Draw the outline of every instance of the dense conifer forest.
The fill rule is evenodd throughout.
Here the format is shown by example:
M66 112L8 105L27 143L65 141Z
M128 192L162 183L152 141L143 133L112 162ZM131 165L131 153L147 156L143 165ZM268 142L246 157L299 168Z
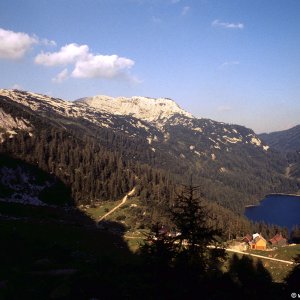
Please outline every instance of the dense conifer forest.
M168 208L172 203L177 191L179 179L174 175L161 169L156 169L148 165L132 160L125 159L117 152L109 151L95 143L95 139L87 137L79 139L65 130L52 128L51 130L43 129L39 135L30 136L25 132L21 132L13 138L7 138L0 148L2 152L31 164L53 175L70 188L72 197L77 205L86 204L93 205L96 201L117 200L134 187L138 188L137 193L149 214L140 218L143 222L147 226L161 218L168 219ZM241 215L226 208L226 204L217 199L212 202L208 200L216 196L224 190L218 191L218 186L203 180L201 186L205 194L206 204L214 222L209 224L215 228L225 228L224 235L228 239L254 231L261 232L267 237L271 237L282 228L265 224L252 224Z

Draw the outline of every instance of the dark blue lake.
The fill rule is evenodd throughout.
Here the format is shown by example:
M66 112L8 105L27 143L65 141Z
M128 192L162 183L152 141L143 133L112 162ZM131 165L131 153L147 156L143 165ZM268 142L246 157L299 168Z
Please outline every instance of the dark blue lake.
M295 196L283 195L269 195L260 202L260 205L246 208L245 213L246 217L253 221L263 221L266 223L270 223L289 228L289 233L294 225L300 225L300 197Z

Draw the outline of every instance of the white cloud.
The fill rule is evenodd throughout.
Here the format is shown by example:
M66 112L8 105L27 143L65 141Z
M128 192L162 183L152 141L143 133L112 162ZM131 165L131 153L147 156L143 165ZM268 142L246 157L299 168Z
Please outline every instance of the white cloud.
M0 28L0 59L11 59L13 60L22 58L30 49L34 44L38 43L38 39L36 37L30 36L28 34L20 32L15 32L8 30L7 30Z
M244 24L242 23L232 23L222 22L216 19L217 20L215 20L210 24L214 27L218 27L228 29L242 29L244 28Z
M67 79L69 75L68 71L66 68L62 71L56 76L51 80L56 83L61 83Z
M191 8L189 6L185 6L185 8L184 6L181 12L182 15L184 16L188 14Z
M54 47L57 46L56 42L53 40L49 40L45 38L43 39L41 39L40 42L42 45Z
M70 75L72 78L104 78L108 79L119 78L125 78L135 82L139 80L127 74L127 70L131 68L134 64L134 61L130 59L116 55L103 55L90 53L88 45L80 45L73 43L62 47L59 51L50 53L51 52L43 53L43 52L36 56L35 61L37 63L49 67L61 65L73 65L74 68ZM69 76L68 70L65 69L57 75L52 81L60 83L67 79Z
M60 51L51 53L50 52L44 53L43 52L36 56L35 61L35 63L43 65L48 66L67 65L68 64L74 63L79 59L83 58L87 56L89 51L89 47L86 45L78 45L74 43L65 46L60 49Z
M84 59L81 59L76 62L75 67L71 75L76 78L106 78L111 79L123 75L125 70L130 68L134 65L134 61L130 59L117 56L118 55L95 55L91 54Z

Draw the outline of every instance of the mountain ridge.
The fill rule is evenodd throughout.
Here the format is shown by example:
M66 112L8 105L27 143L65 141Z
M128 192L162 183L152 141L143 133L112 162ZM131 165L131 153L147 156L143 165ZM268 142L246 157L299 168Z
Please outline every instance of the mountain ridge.
M157 140L158 136L151 134L151 131L158 131L163 133L164 139L168 138L164 127L172 126L183 125L200 134L204 133L208 134L204 127L212 126L214 127L223 126L223 135L220 131L218 141L212 136L208 137L214 145L211 146L216 149L220 148L220 145L225 144L248 143L261 148L267 152L269 146L263 143L255 133L251 129L238 125L233 125L202 118L197 118L179 107L173 100L164 98L145 98L147 97L128 98L122 97L114 98L106 96L99 96L84 98L73 102L34 93L16 90L7 90L1 89L0 95L8 97L12 100L28 107L34 111L39 111L43 113L49 108L54 112L66 117L77 118L82 118L100 127L111 128L113 116L122 117L132 117L126 125L129 127L144 129L145 133L150 132L147 137L148 142L153 140ZM243 139L242 135L237 131L241 129L248 132L247 136ZM125 103L125 109L118 109L120 102ZM127 132L123 125L123 128L113 128L116 130ZM112 106L107 106L108 101L111 105L111 101L115 101ZM150 109L148 104L145 106L146 101L150 101ZM135 108L134 112L127 108ZM147 115L143 114L146 109ZM142 115L137 114L142 111ZM154 105L155 109L151 109ZM161 110L157 109L157 105ZM150 115L154 112L154 116ZM114 109L117 110L115 114Z
M176 114L182 115L189 118L195 118L192 114L180 108L178 104L174 100L167 98L153 98L140 96L126 97L112 97L101 95L97 95L92 97L87 97L75 100L75 102L84 103L91 107L112 113L120 115L130 115L143 120L150 122L156 122L165 120Z
M279 150L277 151L287 152L300 150L300 125L297 125L293 127L286 130L278 131L269 133L265 133L259 134L259 137L272 146L273 148Z
M152 168L166 172L162 177L167 179L170 173L177 183L186 183L192 173L195 182L202 182L208 198L212 201L219 202L234 211L242 212L244 206L255 203L266 194L272 192L294 192L298 187L292 178L285 177L286 160L274 151L256 135L254 131L243 126L227 124L207 119L192 118L184 113L177 113L180 108L161 119L152 120L140 119L132 115L122 115L102 110L80 102L71 103L60 99L23 91L0 90L0 109L13 120L22 120L31 130L25 128L5 127L4 122L0 123L1 147L21 158L26 157L26 159L41 164L46 171L52 170L69 185L76 184L76 189L72 189L78 201L94 201L100 188L105 186L106 182L101 179L107 176L107 165L112 159L109 153L114 156L113 160L118 166L116 175L122 182L122 176L128 176L124 170L129 167L134 170L126 180L131 182L137 169L141 177L142 165L146 165L146 170L152 170L143 182L145 202L158 196L163 187L156 187L156 193L146 192L151 180L162 171L153 171ZM124 183L123 188L109 196L110 191L106 189L105 199L114 199L121 196L128 186ZM86 168L80 176L77 172L82 166L79 157L86 163ZM79 184L84 184L88 177L90 189L83 191ZM98 160L101 164L101 168L92 166ZM106 160L102 161L101 153L105 153ZM93 151L100 154L95 154L96 161L93 160ZM24 144L24 150L17 145ZM35 155L31 155L34 147ZM14 129L15 134L9 134ZM59 143L57 136L61 136ZM92 173L89 168L95 169ZM98 185L92 188L93 183ZM123 171L122 165L126 166ZM164 179L164 183L169 181Z

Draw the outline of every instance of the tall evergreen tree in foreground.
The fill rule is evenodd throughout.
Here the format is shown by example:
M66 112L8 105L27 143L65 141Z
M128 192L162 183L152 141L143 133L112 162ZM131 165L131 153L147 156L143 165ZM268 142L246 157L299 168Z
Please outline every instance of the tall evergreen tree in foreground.
M208 209L204 203L204 195L199 186L195 186L191 185L183 185L180 191L172 202L169 212L170 227L173 227L172 231L166 230L164 224L157 223L153 225L150 233L147 238L148 242L142 250L154 256L161 256L161 253L170 252L173 258L169 258L169 262L178 262L182 260L187 265L198 265L204 271L208 269L208 262L211 269L212 257L212 252L214 257L218 254L217 256L221 256L222 252L218 248L214 246L219 241L222 234L220 230L215 229L209 225L213 223Z
M169 212L169 218L173 228L171 232L156 224L149 235L148 241L142 248L140 252L146 260L150 269L148 274L152 274L152 279L159 290L171 293L174 299L181 298L188 298L194 296L201 288L203 293L211 282L215 282L222 278L222 273L220 269L222 263L225 258L225 251L214 246L222 232L209 227L209 213L203 202L204 198L200 188L191 184L186 186L184 185L174 200ZM166 285L166 281L171 282L171 287Z
M192 183L189 185L183 185L181 192L177 196L171 208L171 219L179 234L176 239L177 254L176 261L177 265L186 268L191 268L198 272L201 272L203 275L209 271L216 271L220 262L225 256L224 250L213 246L218 243L219 238L223 233L219 230L213 229L209 224L210 219L208 210L204 204L204 194L199 186L193 186Z

